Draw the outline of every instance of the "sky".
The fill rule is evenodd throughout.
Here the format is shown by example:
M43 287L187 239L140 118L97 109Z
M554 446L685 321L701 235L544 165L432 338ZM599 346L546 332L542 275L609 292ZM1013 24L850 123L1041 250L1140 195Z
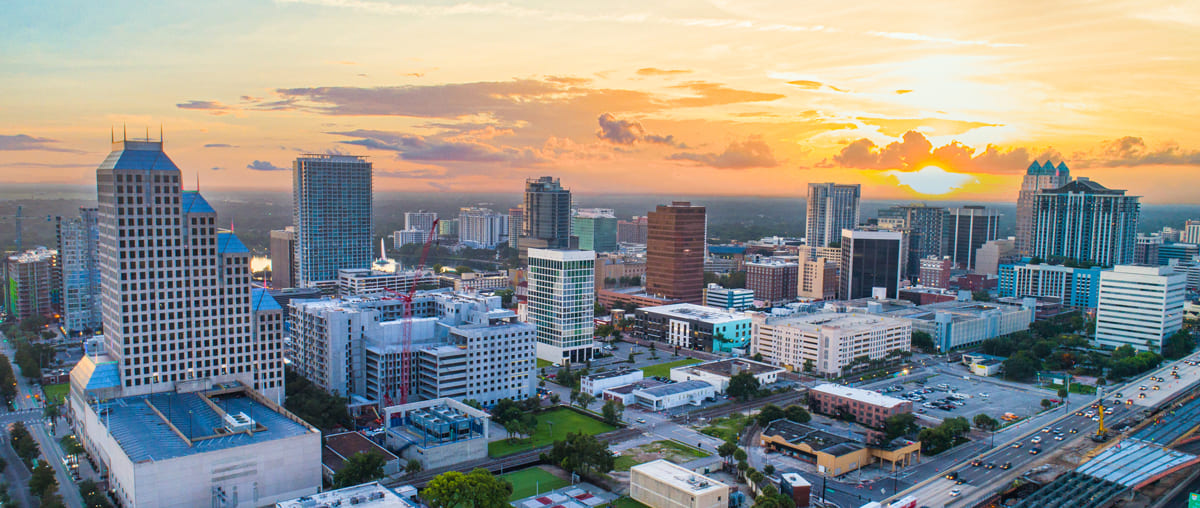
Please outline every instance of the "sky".
M865 199L1014 201L1023 170L1035 159L1067 162L1073 172L1156 203L1190 203L1200 157L1200 3L1179 1L778 1L544 2L341 0L211 1L200 2L22 2L6 6L0 33L0 183L94 184L94 170L112 147L104 137L164 137L166 150L189 180L215 189L290 190L292 161L303 152L365 155L375 164L375 189L426 192L520 192L524 178L551 174L578 193L803 196L808 182L861 183Z

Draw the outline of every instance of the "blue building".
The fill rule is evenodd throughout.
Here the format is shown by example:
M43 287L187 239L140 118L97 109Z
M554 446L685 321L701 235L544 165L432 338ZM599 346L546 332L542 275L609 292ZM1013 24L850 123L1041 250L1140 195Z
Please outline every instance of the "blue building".
M1182 262L1190 262L1195 256L1200 255L1200 245L1188 243L1173 242L1175 243L1164 243L1158 247L1157 265L1169 265L1171 260L1179 260Z
M686 303L659 306L636 309L635 324L645 339L666 343L671 346L700 350L716 353L723 352L731 352L735 349L743 350L749 347L751 331L751 319L743 313Z
M738 288L725 288L716 284L709 284L706 290L705 305L722 309L743 311L754 306L754 291L748 289Z
M1095 309L1098 303L1100 274L1105 270L1099 267L1083 268L1075 268L1059 265L1037 264L1025 263L1000 265L998 291L999 297L1054 297L1061 300L1062 305L1079 309Z
M360 156L334 155L306 155L294 160L294 207L296 280L292 283L297 287L313 287L317 282L336 281L338 269L362 269L371 267L373 219L372 212L372 164Z

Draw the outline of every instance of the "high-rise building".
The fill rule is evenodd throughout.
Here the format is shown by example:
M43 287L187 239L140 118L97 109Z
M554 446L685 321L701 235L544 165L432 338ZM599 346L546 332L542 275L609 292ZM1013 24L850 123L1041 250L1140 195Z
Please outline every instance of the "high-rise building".
M559 179L548 176L544 176L536 179L527 179L523 206L524 216L519 243L523 256L529 248L560 249L570 248L571 224L571 191L561 186Z
M1181 242L1182 236L1182 230L1177 229L1166 226L1159 231L1159 236L1163 237L1165 243Z
M1200 244L1200 220L1187 220L1181 234L1181 241L1185 243Z
M56 221L56 232L62 288L61 293L62 326L71 334L101 329L100 271L98 264L98 252L99 232L97 220L98 209L81 207L79 217L68 219L59 216Z
M948 213L945 208L928 206L922 203L912 204L881 209L879 213L879 219L903 219L903 228L907 231L909 251L907 255L908 264L904 272L910 277L916 277L920 269L920 260L932 256L942 256L948 251L946 232Z
M630 221L622 220L618 220L617 227L617 239L618 243L640 244L643 245L647 243L647 237L648 225L646 216L633 216Z
M1018 259L1015 247L1015 237L1011 237L1004 239L998 239L990 241L981 246L976 252L975 267L974 274L997 275L1000 265L1014 262Z
M920 268L918 280L922 286L945 289L948 288L951 273L954 263L949 256L930 256L920 260Z
M414 244L423 245L429 236L429 232L415 229L407 229L393 232L393 247L398 250L405 245Z
M20 320L36 316L52 316L55 312L53 305L53 296L59 293L60 285L55 276L58 252L43 247L6 257L8 278L5 282L9 314Z
M306 155L294 160L294 224L296 228L296 274L293 283L298 287L308 287L335 280L339 268L370 268L373 260L372 164L359 156L337 155Z
M501 243L508 241L510 230L508 220L510 216L496 213L492 209L473 207L464 207L460 209L458 222L460 243L472 248L487 249L493 249Z
M423 210L416 212L405 212L405 229L426 232L432 231L433 224L437 219L439 215L435 212L430 212Z
M648 215L646 290L649 294L687 303L702 304L704 283L703 275L706 246L706 209L702 206L693 206L690 202L676 201L669 205L660 205Z
M806 224L806 243L811 246L822 247L840 240L842 229L854 229L859 222L861 186L857 184L809 183L808 190Z
M459 235L459 219L456 218L452 219L448 219L440 220L438 224L438 233L439 237L447 239L457 239Z
M577 209L572 218L572 232L578 239L578 248L582 250L592 250L599 253L606 252L613 252L617 250L617 220L612 209Z
M1000 214L981 206L965 206L961 208L954 208L949 210L946 220L947 249L944 254L949 256L956 266L967 269L975 269L975 252L987 242L999 238L999 224Z
M768 307L781 306L796 299L799 276L799 266L796 262L774 259L765 259L761 261L745 263L746 273L746 288L754 292L755 299L764 302Z
M1134 254L1132 264L1153 265L1161 264L1159 262L1160 249L1164 244L1164 238L1156 234L1148 235L1142 233L1138 233L1135 240Z
M1112 190L1085 178L1079 178L1056 189L1038 191L1034 196L1034 215L1032 220L1031 255L1048 260L1059 258L1108 266L1132 263L1140 206L1137 196L1126 196L1124 190Z
M1101 274L1103 270L1099 267L1077 268L1058 265L1023 263L1000 265L999 270L998 293L1000 297L1048 297L1057 298L1063 306L1089 311L1096 308L1099 297Z
M882 231L858 229L844 229L841 234L841 248L840 281L838 295L840 299L849 300L870 297L875 287L886 288L887 298L898 298L899 284L907 250L904 233L896 231Z
M1033 223L1035 204L1035 196L1039 191L1059 188L1071 181L1069 170L1065 164L1060 162L1056 168L1048 159L1043 166L1034 161L1028 168L1020 189L1017 204L1016 229L1016 246L1018 255L1026 257L1030 256L1032 252Z
M295 277L296 269L295 259L296 247L296 232L294 226L289 226L282 230L272 230L269 234L269 246L272 272L271 287L275 289L281 289L294 287L296 281Z
M1180 242L1165 242L1158 248L1157 262L1148 264L1155 264L1165 266L1171 264L1172 260L1183 261L1191 261L1195 256L1200 255L1200 245Z
M1186 289L1186 275L1170 267L1117 265L1112 270L1102 272L1100 276L1099 295L1096 317L1095 340L1101 347L1112 348L1128 345L1140 351L1160 352L1165 339L1181 328Z
M819 300L831 300L837 298L838 278L838 268L840 260L840 250L837 257L820 257L810 260L802 256L799 261L797 288L797 296L804 299Z
M536 327L537 358L561 364L586 362L593 357L594 315L595 296L594 283L594 271L595 255L594 251L580 251L545 249L530 249L528 253L527 298L528 322Z

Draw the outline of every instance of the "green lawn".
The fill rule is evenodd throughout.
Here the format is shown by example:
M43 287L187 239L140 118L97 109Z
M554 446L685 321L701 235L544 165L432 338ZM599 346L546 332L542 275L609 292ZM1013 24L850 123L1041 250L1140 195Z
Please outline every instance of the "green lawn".
M700 430L701 433L715 437L726 441L737 438L748 423L748 418L740 413L732 413L728 417L713 419L709 425Z
M489 443L489 455L493 457L499 457L550 444L557 440L564 439L567 434L573 432L582 432L593 435L613 430L616 428L600 421L580 414L565 407L537 414L538 424L533 437L512 444L506 439Z
M63 403L66 396L69 390L69 383L60 383L62 384L46 385L42 387L43 391L50 402L57 403Z
M708 452L675 441L665 440L660 440L626 450L616 457L614 464L614 471L627 471L634 465L653 461L662 458L677 464L683 464L698 458L702 458L710 456Z
M615 508L650 508L642 503L641 503L628 497L621 497L616 500L612 503Z
M541 368L550 367L554 364L553 363L549 361L542 359L538 358L537 360L536 358L536 368L541 369Z
M657 376L670 378L670 369L676 367L696 364L701 363L700 360L689 358L685 359L652 365L641 369L644 373L645 377L652 377Z
M567 486L568 482L539 467L533 467L499 476L513 484L513 492L508 501L514 501L532 496L536 494Z
M614 471L629 471L630 468L638 464L637 460L630 456L626 455L619 455L615 457L614 464Z

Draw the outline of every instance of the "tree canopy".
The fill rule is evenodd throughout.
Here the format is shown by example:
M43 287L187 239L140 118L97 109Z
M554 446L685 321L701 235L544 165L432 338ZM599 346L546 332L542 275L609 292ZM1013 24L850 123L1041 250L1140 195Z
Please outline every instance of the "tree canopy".
M376 480L384 476L385 457L377 452L358 452L346 459L340 470L335 473L333 480L335 488L342 488Z
M494 476L485 469L476 469L467 474L455 471L446 472L435 477L429 482L421 494L422 499L433 508L509 508L508 499L514 489L508 481Z
M909 434L916 431L919 428L916 422L915 416L911 413L900 413L887 417L884 421L884 425L885 441L890 441L895 438Z
M339 427L350 428L352 423L347 407L347 398L335 396L317 386L307 379L290 369L285 370L285 388L286 396L284 405L286 409L310 424L321 429L331 429Z
M753 374L748 371L744 371L736 374L731 377L726 392L728 395L744 400L749 400L758 395L759 387L759 381Z
M920 330L913 330L911 340L911 345L927 353L932 352L936 349L936 347L933 341L933 337L928 333Z
M1181 358L1191 353L1196 348L1196 341L1189 330L1182 329L1167 337L1164 341L1161 350L1164 357L1172 360Z
M550 451L544 455L546 460L559 466L568 471L584 475L591 473L605 473L613 469L614 463L614 458L606 443L599 440L594 436L580 432L578 433L569 433L564 440L555 441Z

